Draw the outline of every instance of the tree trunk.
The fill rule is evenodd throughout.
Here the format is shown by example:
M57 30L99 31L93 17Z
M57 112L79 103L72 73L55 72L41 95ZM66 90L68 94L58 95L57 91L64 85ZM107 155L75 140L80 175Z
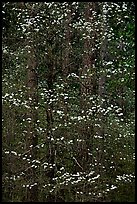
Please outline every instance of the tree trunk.
M106 75L105 71L104 62L108 60L109 56L108 57L107 46L107 37L105 33L106 33L107 27L107 21L105 13L104 15L103 5L105 4L101 3L100 8L101 16L102 20L101 18L100 32L101 34L100 38L101 40L100 45L101 43L100 52L100 66L98 83L98 107L99 107L97 116L98 118L98 123L99 125L96 129L95 127L96 133L96 134L98 137L98 141L97 160L97 169L99 174L101 174L103 173L103 169L102 169L104 161L104 141L105 121L106 119L102 110L106 108L105 101L105 94L106 90L105 89L106 79Z
M69 71L70 67L69 65L70 61L71 45L71 29L69 24L71 24L71 6L69 6L70 12L69 10L67 16L65 20L65 26L64 24L65 30L65 36L64 47L64 51L62 53L62 69L64 80L65 80L70 70Z
M95 45L96 33L94 32L91 33L91 31L86 30L86 36L90 36L85 39L84 38L84 43L83 64L83 68L81 69L80 76L82 76L87 75L85 79L83 79L83 83L84 85L85 86L81 85L81 94L93 94L93 90L95 86L95 52L95 48L94 50ZM88 2L86 3L85 14L85 18L86 22L91 22L89 23L93 26L91 27L94 28L94 22L95 20L93 16L92 17L92 12L95 11L95 3ZM93 40L89 39L92 38ZM83 104L82 105L83 107Z
M89 97L93 96L96 92L95 87L96 87L96 83L95 64L95 41L96 33L88 30L84 30L85 36L90 36L82 41L84 41L83 47L84 46L83 50L84 50L82 61L82 67L79 71L79 73L82 83L80 83L81 97L80 99L81 115L84 116L87 114L86 111L93 106L92 102L91 100L90 104L87 103L88 97ZM86 143L83 146L82 154L81 159L82 163L86 168L85 164L91 163L91 161L89 161L88 150L89 149L93 149L93 126L88 124L84 124L84 125L81 129L82 138L85 139ZM90 23L91 27L92 25L92 30L94 27L94 22L95 20L92 14L93 11L95 11L95 3L93 2L87 2L85 5L85 21ZM93 40L90 39L92 38Z
M71 24L71 5L69 5L69 10L67 14L67 16L65 20L65 26L64 24L65 29L65 33L64 48L62 54L62 69L64 85L65 86L64 89L64 93L67 93L67 77L71 69L70 62L71 58L70 60L70 55L72 50L71 41L71 28L69 24ZM66 104L65 99L63 99L64 115L63 119L66 124L68 119L67 113L68 115L68 111L67 102ZM67 136L67 133L66 134Z
M37 151L38 137L36 128L37 126L38 112L37 114L38 101L38 97L37 93L38 85L37 70L36 72L37 67L36 50L35 52L34 43L34 34L33 27L34 26L30 27L30 35L27 41L28 43L28 53L27 72L27 83L29 107L28 112L28 127L26 141L26 149L31 158L31 162L37 159ZM38 185L36 168L32 167L29 163L26 172L27 176L26 177L27 181L27 185L30 185L27 188L26 202L37 202L38 200ZM33 11L32 7L28 9L28 12L31 18L33 15Z
M30 109L28 111L28 120L29 120L26 142L26 148L28 152L29 150L29 155L31 155L31 160L36 160L37 158L37 151L36 146L38 143L38 138L36 128L38 116L36 108L38 106L37 87L37 78L36 69L37 63L36 65L36 60L33 47L32 46L29 54L28 67L28 97ZM28 189L27 187L27 201L32 202L38 201L38 186L33 184L37 183L37 177L36 170L34 167L28 166L27 175L29 185L30 185Z

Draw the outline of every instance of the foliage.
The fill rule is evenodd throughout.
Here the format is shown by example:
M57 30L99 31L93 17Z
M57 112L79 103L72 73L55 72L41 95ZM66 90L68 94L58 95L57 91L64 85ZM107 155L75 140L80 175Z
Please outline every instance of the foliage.
M134 139L135 133L135 61L135 46L134 42L135 32L135 6L133 2L62 2L33 2L29 3L17 2L13 3L9 2L3 2L2 15L3 13L2 52L2 132L3 138L2 163L3 167L2 172L2 181L3 201L14 202L23 202L26 198L26 189L33 189L34 185L38 187L38 201L43 202L55 202L59 201L66 202L102 202L106 201L113 202L134 202L135 188L134 184L135 180L135 143ZM36 72L38 83L36 88L36 92L38 96L38 103L32 108L33 99L28 96L28 88L27 84L28 76L28 50L31 46L30 39L35 50L35 56L37 63ZM29 150L27 147L27 140L30 123L37 135L38 141L36 146L30 145ZM37 174L34 180L27 177L27 172L28 168L32 169ZM36 124L28 115L29 111L36 112L38 117ZM32 148L37 151L36 159L32 158ZM48 114L50 114L50 122L48 119ZM100 84L104 79L104 85Z

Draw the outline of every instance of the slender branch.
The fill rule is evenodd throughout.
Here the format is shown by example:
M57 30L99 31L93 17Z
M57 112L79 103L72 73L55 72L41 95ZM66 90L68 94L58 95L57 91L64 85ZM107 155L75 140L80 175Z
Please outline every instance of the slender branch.
M83 170L83 168L78 162L74 156L71 158L73 158L79 167Z

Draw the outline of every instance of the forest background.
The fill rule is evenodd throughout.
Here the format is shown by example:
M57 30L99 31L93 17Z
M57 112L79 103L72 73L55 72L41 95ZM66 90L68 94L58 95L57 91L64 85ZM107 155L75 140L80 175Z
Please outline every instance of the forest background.
M60 201L65 202L102 202L106 201L131 202L135 201L135 85L135 2L24 2L2 2L2 9L2 196L2 201L17 202L27 201L54 202Z

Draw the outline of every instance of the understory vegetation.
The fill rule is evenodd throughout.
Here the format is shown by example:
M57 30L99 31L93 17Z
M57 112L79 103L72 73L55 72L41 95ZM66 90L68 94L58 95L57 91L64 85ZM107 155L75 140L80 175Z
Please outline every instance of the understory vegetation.
M133 2L33 2L2 2L2 9L2 107L2 202L9 202L98 202L135 202L135 197L135 41L135 6Z

